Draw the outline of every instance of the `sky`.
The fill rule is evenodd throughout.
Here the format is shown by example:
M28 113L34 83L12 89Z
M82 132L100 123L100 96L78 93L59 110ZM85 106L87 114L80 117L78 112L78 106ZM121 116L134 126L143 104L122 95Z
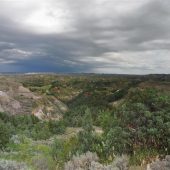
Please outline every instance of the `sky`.
M149 74L160 73L170 74L170 0L0 0L0 72L32 72L85 73L142 74Z

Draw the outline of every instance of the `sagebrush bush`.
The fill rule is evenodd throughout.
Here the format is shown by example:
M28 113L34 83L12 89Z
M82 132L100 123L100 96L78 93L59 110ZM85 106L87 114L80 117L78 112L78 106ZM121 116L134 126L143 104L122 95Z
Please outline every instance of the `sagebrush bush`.
M19 163L15 161L5 160L0 160L0 170L32 170L24 163Z
M10 139L10 142L16 144L20 144L21 142L21 136L17 135L12 135Z
M79 156L73 156L73 157L70 161L65 164L64 169L65 170L128 170L128 162L127 157L124 156L115 158L115 160L111 163L113 164L107 165L103 165L98 162L99 160L97 154L89 152L88 152L84 154Z
M32 160L32 164L35 168L36 167L37 170L49 170L48 160L44 157L37 157Z
M168 155L164 158L166 159L161 160L163 161L158 160L150 164L150 166L148 166L147 170L170 170L170 155Z

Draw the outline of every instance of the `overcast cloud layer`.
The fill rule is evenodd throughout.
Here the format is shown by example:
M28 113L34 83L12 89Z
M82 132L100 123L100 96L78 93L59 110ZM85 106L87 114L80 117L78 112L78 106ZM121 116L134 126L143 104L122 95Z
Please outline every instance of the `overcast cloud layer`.
M106 73L146 74L151 73L170 73L170 0L0 0L0 72L38 72L42 71L47 72L83 72Z

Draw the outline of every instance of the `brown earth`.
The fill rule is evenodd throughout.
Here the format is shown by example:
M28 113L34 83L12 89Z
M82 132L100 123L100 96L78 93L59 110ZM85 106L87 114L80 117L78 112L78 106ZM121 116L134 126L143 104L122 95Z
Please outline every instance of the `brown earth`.
M52 96L42 95L32 92L27 88L25 87L20 83L9 77L0 76L0 112L5 112L12 115L19 114L33 114L39 118L42 119L59 119L62 117L62 113L66 111L67 111L67 106L56 98L57 97Z

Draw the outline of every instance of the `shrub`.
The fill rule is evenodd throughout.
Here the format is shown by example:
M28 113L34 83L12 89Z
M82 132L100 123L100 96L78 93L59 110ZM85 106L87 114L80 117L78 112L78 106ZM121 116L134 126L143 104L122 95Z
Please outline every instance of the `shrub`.
M47 158L38 156L39 157L34 158L32 161L32 163L33 167L34 167L38 170L48 170L49 168L48 162Z
M130 147L130 134L122 128L118 126L116 127L115 127L111 129L110 130L107 134L105 138L105 152L109 155L114 155L112 154L114 153L119 154L127 153ZM111 149L112 147L113 149L113 150ZM112 153L110 152L114 152Z
M52 144L51 154L54 160L56 161L58 168L62 168L64 164L65 161L67 161L70 155L69 154L69 150L68 152L64 149L66 149L64 145L64 141L56 139L55 138L53 145Z
M150 149L148 148L142 148L137 150L134 152L134 154L130 157L130 161L129 159L131 165L140 165L144 163L146 164L151 162L152 160L153 159L154 159L159 155L157 151L158 150L155 150L151 148Z
M66 163L64 169L67 170L85 170L128 170L128 161L127 157L124 156L115 158L115 160L109 165L103 165L98 162L99 160L98 156L94 153L88 152L84 154L79 156L73 156L73 157L70 161Z
M61 120L61 121L50 120L48 124L50 132L53 134L63 134L65 132L66 128L64 121Z
M1 121L6 122L10 121L10 115L9 117L6 113L0 112L0 120L3 120Z
M169 110L170 106L170 97L166 94L164 94L157 90L151 89L146 89L142 91L138 90L132 91L129 95L129 100L120 107L116 113L117 116L120 121L120 126L126 131L127 129L130 134L131 140L131 144L133 147L133 151L134 151L139 148L150 148L158 150L160 152L168 153L169 152L168 148L168 141L170 133L169 134L170 131L168 130L170 126L169 121L170 123L170 114Z
M72 169L77 170L81 168L81 169L86 170L90 169L92 162L97 162L99 159L97 155L94 153L88 152L84 154L76 157L77 156L72 156L74 157L70 160L72 161L67 162L65 165L64 169L66 170L70 170Z
M11 125L10 124L6 124L0 120L0 149L2 149L6 148L6 147L10 141L11 133Z
M29 170L29 166L28 168L27 165L23 163L18 163L14 161L6 160L0 160L0 169L3 170Z
M170 155L167 155L165 159L161 161L159 160L156 161L150 164L150 170L169 170L170 168Z
M47 122L40 122L35 125L34 126L33 131L32 129L31 137L33 137L33 139L38 140L44 140L50 138L51 134L52 135L49 129L48 124Z
M40 120L36 117L33 115L16 115L11 117L11 122L17 129L21 130L32 129L32 127L36 124L40 122Z
M92 151L92 149L94 141L94 133L93 133L94 131L92 121L91 113L89 109L86 109L84 118L83 119L83 131L80 131L78 135L78 138L80 145L79 149L80 153L84 153L88 151Z
M55 139L53 145L52 143L51 154L53 158L58 164L61 167L63 167L64 163L68 161L75 153L76 155L77 150L77 146L79 145L77 138L78 137L74 137L70 138L70 139L66 141Z
M98 121L100 122L99 124L105 132L106 133L112 128L119 125L120 124L119 119L118 120L115 114L108 111L104 111L106 112L101 112L99 115Z
M65 122L67 125L68 126L78 127L82 126L83 118L84 114L85 116L85 111L87 108L87 106L85 105L77 105L79 106L75 106L75 107L70 109L68 112L64 113L64 117L63 118Z

